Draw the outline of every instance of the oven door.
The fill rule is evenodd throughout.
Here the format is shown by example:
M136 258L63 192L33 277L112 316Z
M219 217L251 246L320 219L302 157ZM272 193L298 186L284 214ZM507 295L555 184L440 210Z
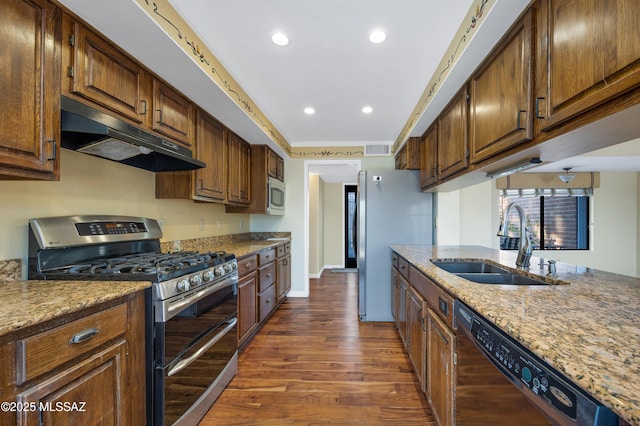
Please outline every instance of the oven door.
M176 313L157 302L156 308L170 313L161 321L156 319L155 326L154 353L155 375L154 388L155 424L196 423L210 407L237 370L237 275L213 286L216 291L208 292L204 289L199 289L200 296L190 298L190 303ZM185 300L183 295L183 299L172 305L183 307Z

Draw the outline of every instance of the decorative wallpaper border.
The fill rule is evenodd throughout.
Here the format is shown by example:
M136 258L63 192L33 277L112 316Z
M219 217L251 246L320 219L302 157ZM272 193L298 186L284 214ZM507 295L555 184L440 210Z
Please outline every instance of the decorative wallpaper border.
M228 95L261 129L267 136L292 158L345 157L364 156L364 147L322 147L292 148L276 128L266 117L201 40L193 32L183 19L166 0L135 0L144 12L164 30L166 34L170 37L204 70L214 83ZM471 8L430 81L392 147L391 152L397 152L426 110L428 106L464 50L468 42L476 32L479 24L484 16L494 5L496 0L477 0L475 9Z
M255 122L266 135L290 156L291 146L234 79L206 46L201 39L196 36L184 20L166 0L135 0L144 12L164 30L166 34L174 40L178 46L194 60L207 74L215 84L227 94L232 101L242 108L247 115Z
M443 82L459 59L467 44L476 32L481 21L486 14L495 4L495 0L477 0L475 10L472 6L468 13L438 67L405 125L393 145L392 152L396 152L409 136L410 133L417 124L431 102L434 96L439 90Z

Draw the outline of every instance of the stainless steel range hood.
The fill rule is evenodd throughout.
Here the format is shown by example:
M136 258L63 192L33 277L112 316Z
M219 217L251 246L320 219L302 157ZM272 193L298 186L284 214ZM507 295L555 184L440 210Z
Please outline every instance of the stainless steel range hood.
M192 170L205 167L206 163L193 158L191 151L185 147L147 132L110 115L75 100L62 96L61 101L62 114L61 121L61 146L65 148L104 158L121 163L155 172L169 171Z

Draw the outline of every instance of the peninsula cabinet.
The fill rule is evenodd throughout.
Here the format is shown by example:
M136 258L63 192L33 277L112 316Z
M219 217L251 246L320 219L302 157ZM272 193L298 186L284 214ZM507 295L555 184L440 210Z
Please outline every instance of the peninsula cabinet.
M638 17L640 13L640 3L636 0L587 0L578 2L570 0L540 0L537 5L538 11L536 26L537 32L535 107L538 130L544 131L552 128L635 87L640 85L640 38L638 34Z
M531 90L533 65L532 56L532 28L533 14L530 10L510 32L497 50L472 77L470 83L469 130L470 163L476 163L493 155L532 138L532 103Z
M80 22L65 14L63 21L63 68L62 93L81 101L90 101L138 124L151 125L151 98L152 78L138 63L106 40L86 27Z
M437 160L438 179L441 180L467 169L469 156L467 133L467 91L465 86L453 99L441 114L438 119L437 130L438 134L437 141Z
M2 414L1 423L5 425L114 424L144 425L145 420L145 368L144 291L140 291L117 301L111 302L19 331L15 337L11 338L2 345L3 388L2 399L35 408Z
M421 390L425 393L426 377L427 343L427 305L426 301L414 287L410 287L407 291L406 306L407 328L407 338L406 340L407 352L419 382Z
M254 154L250 145L234 133L230 133L229 136L228 148L229 152L228 157L228 176L228 203L241 206L248 205L253 197L251 183L251 178L255 172L252 167L253 163L252 159Z
M61 12L49 2L42 0L8 0L0 2L0 55L3 59L0 65L0 87L2 94L0 100L0 179L13 179L59 180L60 118L60 78Z
M228 174L228 130L220 123L204 111L197 110L196 129L195 158L206 163L206 167L190 171L163 172L155 174L156 182L156 198L183 198L204 201L223 203L227 202Z
M422 145L420 155L420 185L423 190L437 183L437 158L438 140L437 121L426 131L422 139Z
M454 425L454 360L456 337L451 330L447 327L433 310L428 309L428 340L429 354L427 364L427 373L428 379L426 393L436 419L440 425Z

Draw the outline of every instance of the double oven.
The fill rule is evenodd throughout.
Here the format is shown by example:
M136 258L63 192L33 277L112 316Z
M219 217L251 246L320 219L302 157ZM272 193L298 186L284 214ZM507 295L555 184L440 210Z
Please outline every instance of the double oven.
M92 216L56 217L33 219L29 222L28 279L64 280L152 281L152 287L147 290L145 307L147 376L147 425L196 425L237 372L237 320L238 274L236 256L223 252L180 251L173 253L163 253L160 248L161 229L157 221L152 219L126 216Z

